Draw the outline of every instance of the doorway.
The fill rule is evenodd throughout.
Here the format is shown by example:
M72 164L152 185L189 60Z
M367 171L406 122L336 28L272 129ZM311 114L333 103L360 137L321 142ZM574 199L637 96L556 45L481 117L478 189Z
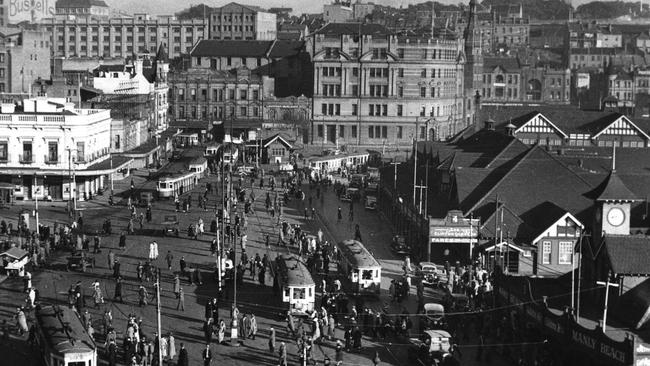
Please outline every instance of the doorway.
M336 143L336 125L327 125L327 141L332 143Z

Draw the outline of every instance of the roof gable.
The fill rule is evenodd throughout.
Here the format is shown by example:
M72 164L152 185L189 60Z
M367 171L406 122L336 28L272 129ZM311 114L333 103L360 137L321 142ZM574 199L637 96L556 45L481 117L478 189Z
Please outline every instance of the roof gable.
M279 134L270 137L264 140L263 145L264 148L266 148L276 141L278 141L283 144L283 145L289 149L292 149L293 147L288 141Z
M602 134L611 134L615 135L630 134L636 134L641 136L646 140L650 140L650 136L625 116L617 113L612 114L594 122L584 127L597 129L595 134L592 133L594 138L596 138Z
M547 219L546 222L540 222L538 226L543 231L531 241L531 244L535 244L544 237L548 235L548 231L552 228L558 225L563 224L570 220L575 224L581 228L584 228L584 225L574 216L570 213L550 202L544 204L555 206L555 210L550 212L546 215L542 216ZM558 219L558 212L560 215Z
M512 121L514 125L519 126L515 131L515 133L549 133L560 134L564 138L568 138L568 135L564 132L541 113L534 111L523 116L516 121Z

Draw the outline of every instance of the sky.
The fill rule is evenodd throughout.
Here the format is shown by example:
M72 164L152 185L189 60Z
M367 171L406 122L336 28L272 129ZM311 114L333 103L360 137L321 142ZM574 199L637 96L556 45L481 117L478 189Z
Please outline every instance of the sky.
M199 4L203 3L209 6L216 7L224 5L232 1L224 0L191 0L187 1L171 0L105 0L109 6L118 8L126 11L129 13L147 13L161 15L173 14L183 9L187 8L192 4ZM323 5L332 2L332 0L238 0L239 3L259 6L263 8L278 7L288 7L293 8L294 14L298 15L304 13L317 13L322 12ZM408 4L425 2L426 0L365 0L362 2L373 2L377 4L388 5L399 7L399 5L407 6ZM469 0L465 1L453 0L436 0L441 3L457 3L462 2L469 3ZM572 5L577 6L591 0L572 0Z

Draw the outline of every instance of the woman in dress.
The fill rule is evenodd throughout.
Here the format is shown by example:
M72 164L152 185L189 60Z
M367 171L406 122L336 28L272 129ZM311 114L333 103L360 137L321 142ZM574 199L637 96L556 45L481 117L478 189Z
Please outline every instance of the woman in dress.
M170 332L168 336L168 351L169 359L172 360L173 360L176 355L175 339L172 332Z
M226 326L224 321L222 320L221 319L219 323L218 336L218 340L219 344L224 344L225 340L225 336Z

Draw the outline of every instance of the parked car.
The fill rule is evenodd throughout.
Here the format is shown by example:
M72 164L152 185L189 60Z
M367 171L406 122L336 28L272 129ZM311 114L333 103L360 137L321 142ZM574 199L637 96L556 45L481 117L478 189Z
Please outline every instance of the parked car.
M443 329L446 327L445 316L445 310L443 305L438 303L428 303L424 305L424 319L425 324L424 329Z
M390 246L391 251L392 251L397 254L403 255L407 255L410 254L410 247L406 244L405 239L403 236L399 235L395 235L392 239Z
M360 192L358 188L347 188L341 197L341 200L346 202L357 201L359 200L361 196Z
M165 215L162 224L163 228L162 232L163 236L174 236L178 237L179 235L179 223L177 215Z
M377 198L374 196L366 196L365 199L365 209L372 210L376 210L377 206Z
M422 365L426 366L441 365L455 365L459 363L453 361L453 357L451 357L451 336L448 332L441 330L425 330L419 338L411 338L408 353L409 360L411 365Z

